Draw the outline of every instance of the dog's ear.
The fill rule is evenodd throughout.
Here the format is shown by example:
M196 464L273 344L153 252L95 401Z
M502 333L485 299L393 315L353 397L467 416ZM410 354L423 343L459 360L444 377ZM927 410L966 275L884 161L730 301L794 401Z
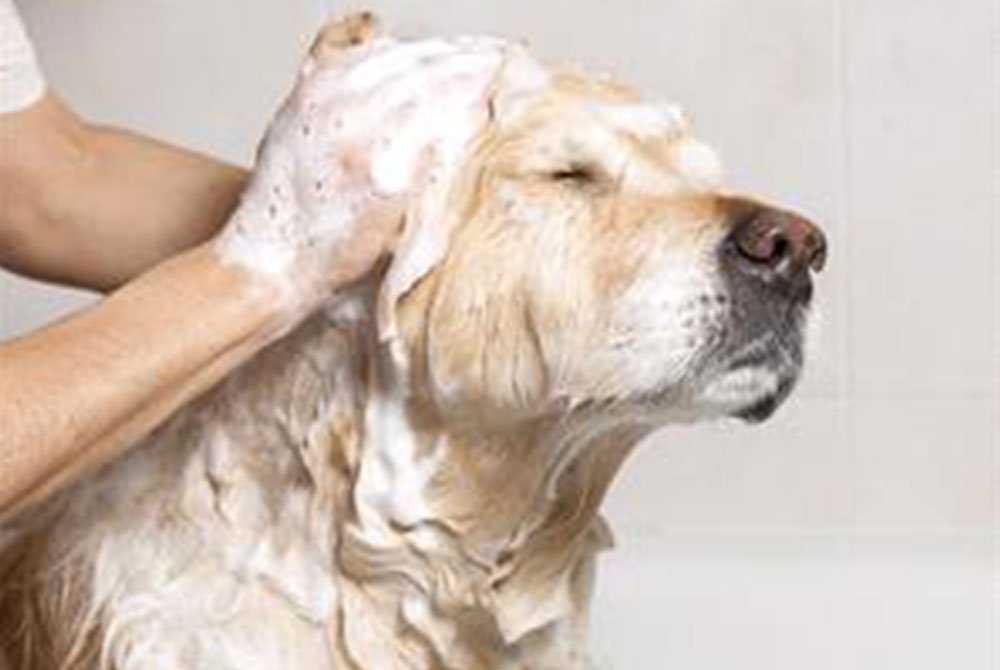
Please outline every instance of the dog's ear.
M478 131L471 143L460 139L462 135L458 132L455 145L437 147L435 154L429 157L424 187L410 205L399 242L378 292L376 310L376 324L381 342L388 344L398 363L405 363L404 353L399 345L396 313L400 301L445 258L453 231L474 211L481 171L485 163L486 148L509 118L514 117L535 94L547 85L547 73L520 47L508 45L504 51L503 62L484 93Z
M402 233L389 265L384 274L376 298L376 325L380 343L387 345L397 364L406 365L405 354L398 340L397 310L400 300L439 265L446 255L451 232L457 223L455 215L449 209L451 175L445 175L447 179L436 179L427 185L423 193L413 201L406 213Z
M342 18L329 21L319 31L310 49L310 56L321 63L325 60L334 58L345 50L371 41L380 33L380 22L375 15L367 11L362 11L346 15Z
M470 144L460 143L427 157L422 190L412 200L405 215L401 234L377 293L376 310L376 325L380 342L388 345L397 364L405 364L405 355L399 341L397 314L400 301L437 267L445 259L452 234L469 214L474 205L478 176L482 162L481 149L486 139L494 130L493 98L495 93L491 90L484 101L483 117L475 137Z
M398 313L400 302L445 259L452 234L466 214L474 183L469 174L476 171L471 156L476 150L471 148L452 159L426 168L433 173L426 176L424 189L411 202L404 218L402 232L377 292L375 308L375 322L380 343L387 346L397 365L406 366L406 355L399 336Z

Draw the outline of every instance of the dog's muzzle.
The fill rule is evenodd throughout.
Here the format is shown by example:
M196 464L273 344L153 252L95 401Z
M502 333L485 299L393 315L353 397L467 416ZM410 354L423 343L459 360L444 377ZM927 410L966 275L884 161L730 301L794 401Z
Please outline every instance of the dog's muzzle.
M800 216L743 199L734 199L727 203L733 227L719 249L722 272L732 300L731 337L723 354L725 370L753 369L766 371L775 376L776 382L771 390L735 414L741 418L755 422L764 420L772 414L791 391L797 381L803 360L803 328L813 293L813 274L823 269L827 254L826 240L819 228Z

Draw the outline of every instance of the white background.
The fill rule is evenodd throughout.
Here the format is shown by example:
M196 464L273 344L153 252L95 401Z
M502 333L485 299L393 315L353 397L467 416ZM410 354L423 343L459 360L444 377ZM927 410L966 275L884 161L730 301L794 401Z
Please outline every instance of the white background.
M528 40L537 53L607 71L686 106L701 135L719 148L734 186L802 210L824 225L832 250L818 293L824 321L806 380L790 404L762 428L732 425L664 430L627 465L607 506L621 546L603 562L594 619L594 655L609 668L703 670L743 668L775 670L995 670L1000 664L1000 260L1000 140L1000 8L995 0L438 0L369 2L399 33L413 35L485 32ZM54 88L89 119L142 131L246 164L269 115L280 98L325 6L344 12L350 5L312 0L33 0L19 3ZM90 299L0 274L0 339L26 332Z

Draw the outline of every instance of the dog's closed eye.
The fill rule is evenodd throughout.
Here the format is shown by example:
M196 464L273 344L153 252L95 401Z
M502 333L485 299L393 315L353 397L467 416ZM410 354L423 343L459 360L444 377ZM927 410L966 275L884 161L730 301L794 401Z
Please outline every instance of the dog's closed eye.
M547 175L552 181L574 186L588 186L598 184L604 180L605 175L600 166L592 163L573 163L566 166L548 172Z

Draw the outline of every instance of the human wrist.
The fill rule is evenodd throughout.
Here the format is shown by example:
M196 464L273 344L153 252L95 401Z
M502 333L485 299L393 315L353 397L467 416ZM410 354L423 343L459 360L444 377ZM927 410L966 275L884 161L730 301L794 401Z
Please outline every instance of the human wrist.
M223 270L243 277L247 283L247 290L266 303L267 309L274 312L274 317L290 329L318 308L328 295L315 273L296 255L295 250L277 243L241 234L242 226L234 226L232 220L229 225L207 245L214 264ZM249 223L244 223L247 228L260 228Z

